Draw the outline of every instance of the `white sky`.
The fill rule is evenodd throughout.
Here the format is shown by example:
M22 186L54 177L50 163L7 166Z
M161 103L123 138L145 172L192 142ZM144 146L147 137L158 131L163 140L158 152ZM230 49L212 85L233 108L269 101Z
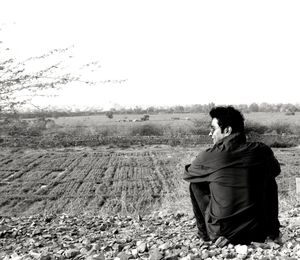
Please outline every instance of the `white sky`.
M92 87L77 85L67 87L57 99L41 99L38 104L65 106L97 106L107 108L115 104L130 106L205 104L212 102L219 104L236 104L257 102L280 103L300 103L300 1L255 1L230 1L148 0L119 0L96 1L30 0L0 0L0 24L15 22L3 39L16 54L21 57L45 52L52 48L73 46L77 56L86 60L99 60L101 67L98 73L100 79L127 79L122 84L100 84Z

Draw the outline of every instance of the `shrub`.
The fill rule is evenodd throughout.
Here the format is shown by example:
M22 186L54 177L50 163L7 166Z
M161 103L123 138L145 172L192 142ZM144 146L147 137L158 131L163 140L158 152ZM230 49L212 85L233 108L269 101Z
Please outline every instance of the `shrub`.
M27 122L23 120L14 120L16 121L9 122L6 126L7 134L11 136L14 136L27 135L28 122Z
M292 125L291 124L291 129L293 133L293 134L298 135L300 136L300 125L294 125L296 124Z
M87 127L79 125L77 125L73 127L66 131L66 134L70 136L78 136L85 135L88 131Z
M104 137L113 136L118 135L118 129L117 129L113 127L106 127L102 128L96 128L95 131L99 136Z
M284 114L287 115L295 115L295 112L291 111L288 111Z
M287 148L294 147L297 145L295 144L290 142L286 142L282 141L281 142L277 141L274 141L274 143L270 143L269 146L273 148Z
M259 134L263 134L267 132L268 132L269 128L265 125L263 125L259 123L251 121L246 121L245 124L245 133L248 134L252 132L258 133Z
M194 119L193 122L194 127L190 129L191 134L198 135L208 135L209 133L210 120L204 119Z
M164 133L163 135L166 136L170 137L171 136L183 136L190 135L193 128L194 127L189 125L181 126L183 125L179 125L173 126L175 125L167 125L163 127Z
M41 136L46 128L46 121L40 120L29 121L19 119L13 120L12 120L6 123L6 133L11 136Z
M277 134L292 134L293 132L291 128L291 125L287 123L277 122L275 122L271 124L270 127L271 130L275 130Z
M112 119L113 117L113 112L112 111L108 111L107 110L106 115L109 119Z
M160 126L152 124L142 124L144 125L140 125L134 126L131 130L130 135L133 136L139 135L142 136L162 136L164 131L163 132L163 128Z

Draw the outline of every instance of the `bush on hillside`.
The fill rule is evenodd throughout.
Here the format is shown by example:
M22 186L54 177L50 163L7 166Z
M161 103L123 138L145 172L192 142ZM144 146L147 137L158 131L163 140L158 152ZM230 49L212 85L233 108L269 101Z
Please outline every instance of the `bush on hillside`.
M164 126L163 129L164 133L162 134L165 136L171 137L176 136L182 136L191 135L191 131L192 131L194 127L189 125L184 126L180 125L178 126L166 125L168 126Z
M17 118L19 119L15 119L7 120L4 122L4 126L1 130L1 132L10 136L18 137L19 136L42 136L44 131L45 130L50 126L46 124L52 120L47 120L44 118L40 118L36 120L24 120Z
M273 123L269 126L269 127L271 131L276 131L277 134L293 134L293 131L290 124L288 123L279 122L275 122Z
M288 148L297 146L296 144L288 141L284 142L285 141L280 142L278 141L274 141L274 142L269 144L270 147L275 148Z
M196 135L207 135L209 134L210 124L210 120L202 119L194 119L193 122L194 127L190 130L191 134Z
M138 136L136 135L143 136L162 136L164 132L163 127L159 126L160 125L148 124L145 124L141 125L137 125L132 128L130 134L132 136Z
M245 133L248 134L252 132L254 132L260 134L266 134L264 133L268 132L269 128L265 125L263 125L259 123L251 121L246 121L245 124Z

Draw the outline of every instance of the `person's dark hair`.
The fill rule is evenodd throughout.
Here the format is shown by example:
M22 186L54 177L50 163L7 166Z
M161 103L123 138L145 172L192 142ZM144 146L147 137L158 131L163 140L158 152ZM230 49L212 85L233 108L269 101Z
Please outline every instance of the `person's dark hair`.
M232 133L240 132L243 133L244 131L244 118L241 112L233 107L231 106L223 107L225 106L218 106L220 107L216 107L212 108L209 114L212 118L216 118L220 127L222 131L223 132L225 128L230 126L232 129Z

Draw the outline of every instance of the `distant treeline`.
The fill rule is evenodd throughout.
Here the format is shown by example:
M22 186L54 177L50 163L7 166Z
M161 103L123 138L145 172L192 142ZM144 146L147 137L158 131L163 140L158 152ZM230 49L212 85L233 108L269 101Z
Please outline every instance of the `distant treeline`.
M170 113L208 113L212 107L216 105L213 103L209 103L207 104L199 104L189 105L183 106L179 105L167 107L156 107L152 106L144 108L137 106L133 108L113 108L109 110L114 114L147 114ZM99 115L103 114L104 115L108 112L101 109L90 108L85 110L58 110L53 109L53 110L46 109L30 111L31 112L23 112L17 113L18 117L26 118L41 117L52 117L56 118L60 117L81 116ZM263 103L259 104L255 103L248 105L246 104L232 105L236 108L240 110L244 113L257 112L283 112L292 115L296 112L300 111L300 104L282 103L275 104Z

